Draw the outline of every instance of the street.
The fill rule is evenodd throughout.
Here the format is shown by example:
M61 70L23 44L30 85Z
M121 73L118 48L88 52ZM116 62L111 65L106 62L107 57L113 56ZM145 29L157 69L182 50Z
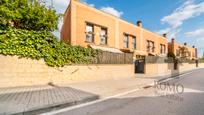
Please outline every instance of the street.
M203 115L204 113L204 69L199 69L175 79L167 82L172 85L168 87L170 87L174 85L177 89L177 92L173 92L167 88L165 89L161 87L160 88L152 87L145 89L133 92L126 95L120 96L116 98L112 98L96 103L85 106L80 107L71 109L66 109L58 110L47 113L45 114L50 115L50 114L65 115ZM183 93L181 88L181 85L184 89Z

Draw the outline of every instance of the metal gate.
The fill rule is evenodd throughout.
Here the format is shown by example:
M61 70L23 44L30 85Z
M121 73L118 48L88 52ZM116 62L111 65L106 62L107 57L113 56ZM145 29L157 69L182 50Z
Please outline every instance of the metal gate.
M174 70L177 70L178 68L178 60L174 60Z
M140 60L135 60L135 73L144 73L145 67L145 59L138 59Z

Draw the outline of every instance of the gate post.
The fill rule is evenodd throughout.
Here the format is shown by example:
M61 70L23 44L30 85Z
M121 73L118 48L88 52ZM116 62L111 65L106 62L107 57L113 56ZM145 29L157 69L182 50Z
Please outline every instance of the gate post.
M198 67L198 60L196 60L196 67Z

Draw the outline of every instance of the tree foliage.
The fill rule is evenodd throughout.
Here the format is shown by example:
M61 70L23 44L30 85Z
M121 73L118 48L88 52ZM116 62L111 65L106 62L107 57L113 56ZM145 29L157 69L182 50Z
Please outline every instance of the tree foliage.
M202 58L204 61L204 51L203 54Z
M0 25L14 26L15 28L31 30L40 30L53 31L58 28L57 27L57 26L59 15L57 15L56 11L50 8L48 8L44 5L41 4L35 0L33 1L35 2L30 2L30 0L0 0Z
M176 57L174 53L172 52L168 52L167 57L172 58L175 60Z

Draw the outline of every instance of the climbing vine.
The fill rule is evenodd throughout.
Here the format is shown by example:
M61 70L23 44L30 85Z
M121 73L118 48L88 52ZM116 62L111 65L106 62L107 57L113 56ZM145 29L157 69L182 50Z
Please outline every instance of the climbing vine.
M19 29L8 27L2 27L1 25L0 30L0 54L7 55L16 55L20 57L23 57L35 59L39 60L40 59L44 59L45 63L50 66L61 67L65 65L73 64L86 64L91 62L92 58L96 56L99 50L95 50L90 48L84 48L80 46L72 46L68 44L61 42L57 41L57 39L52 33L45 31L41 31L27 30Z

